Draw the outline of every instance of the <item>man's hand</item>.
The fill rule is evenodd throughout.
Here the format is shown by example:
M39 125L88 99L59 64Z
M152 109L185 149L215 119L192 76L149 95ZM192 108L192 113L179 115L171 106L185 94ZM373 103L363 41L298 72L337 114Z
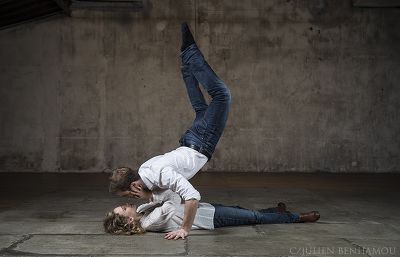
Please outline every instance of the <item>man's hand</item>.
M169 240L173 239L174 240L181 239L179 238L185 239L186 236L188 236L188 232L182 228L181 229L170 232L166 234L164 238Z
M195 199L185 200L185 205L183 221L181 229L170 232L165 235L165 239L171 240L172 239L176 240L181 238L185 239L186 235L187 237L190 231L197 211L198 205L198 200Z
M126 191L118 191L115 193L119 196L124 197L135 197L132 191L128 190L124 190Z
M150 199L152 196L152 192L148 190L145 190L142 186L137 184L134 182L132 182L130 186L131 191L133 196L137 198L146 199Z

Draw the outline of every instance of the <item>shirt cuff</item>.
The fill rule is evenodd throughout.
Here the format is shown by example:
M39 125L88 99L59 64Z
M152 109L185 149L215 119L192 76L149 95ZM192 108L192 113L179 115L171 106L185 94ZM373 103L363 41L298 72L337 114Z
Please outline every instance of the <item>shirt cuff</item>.
M199 192L196 189L195 192L191 193L193 194L185 195L183 198L185 201L193 199L200 201L201 200L201 196Z

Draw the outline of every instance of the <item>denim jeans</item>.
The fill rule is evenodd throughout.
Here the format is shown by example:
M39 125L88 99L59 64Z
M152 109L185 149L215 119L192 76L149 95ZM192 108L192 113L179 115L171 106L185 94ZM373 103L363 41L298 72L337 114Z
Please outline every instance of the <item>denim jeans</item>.
M231 98L230 90L220 78L215 73L206 61L196 44L192 44L181 53L182 63L181 70L183 79L185 83L189 98L196 115L192 125L181 137L179 141L181 145L192 144L200 148L199 152L204 152L209 161L222 134L227 120L230 106ZM204 87L212 99L208 105L199 87L199 83Z
M283 212L278 212L276 208L272 208L257 210L259 211L246 209L239 206L226 206L219 204L211 204L215 207L214 222L214 226L215 228L227 226L249 225L256 224L268 224L287 223L291 223L299 221L300 217L299 213Z

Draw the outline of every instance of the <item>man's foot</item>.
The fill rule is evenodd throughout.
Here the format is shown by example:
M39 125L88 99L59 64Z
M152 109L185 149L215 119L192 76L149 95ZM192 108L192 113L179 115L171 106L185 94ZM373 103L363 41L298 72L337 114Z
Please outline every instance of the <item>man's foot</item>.
M312 212L302 213L300 215L300 221L299 219L298 223L307 222L313 222L317 221L320 217L320 215L318 211L310 211Z
M182 52L188 47L192 44L196 42L195 41L191 32L190 31L188 24L185 22L181 24L182 39L182 43L181 50Z

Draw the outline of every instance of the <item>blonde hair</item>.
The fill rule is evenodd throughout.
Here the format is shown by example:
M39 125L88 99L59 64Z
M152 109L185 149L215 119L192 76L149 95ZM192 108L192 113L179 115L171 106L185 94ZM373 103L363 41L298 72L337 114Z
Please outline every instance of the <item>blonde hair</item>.
M105 231L106 232L111 234L120 235L126 235L141 234L145 233L145 231L141 226L139 222L135 221L131 223L129 223L128 218L115 213L113 211L107 213L103 223Z

